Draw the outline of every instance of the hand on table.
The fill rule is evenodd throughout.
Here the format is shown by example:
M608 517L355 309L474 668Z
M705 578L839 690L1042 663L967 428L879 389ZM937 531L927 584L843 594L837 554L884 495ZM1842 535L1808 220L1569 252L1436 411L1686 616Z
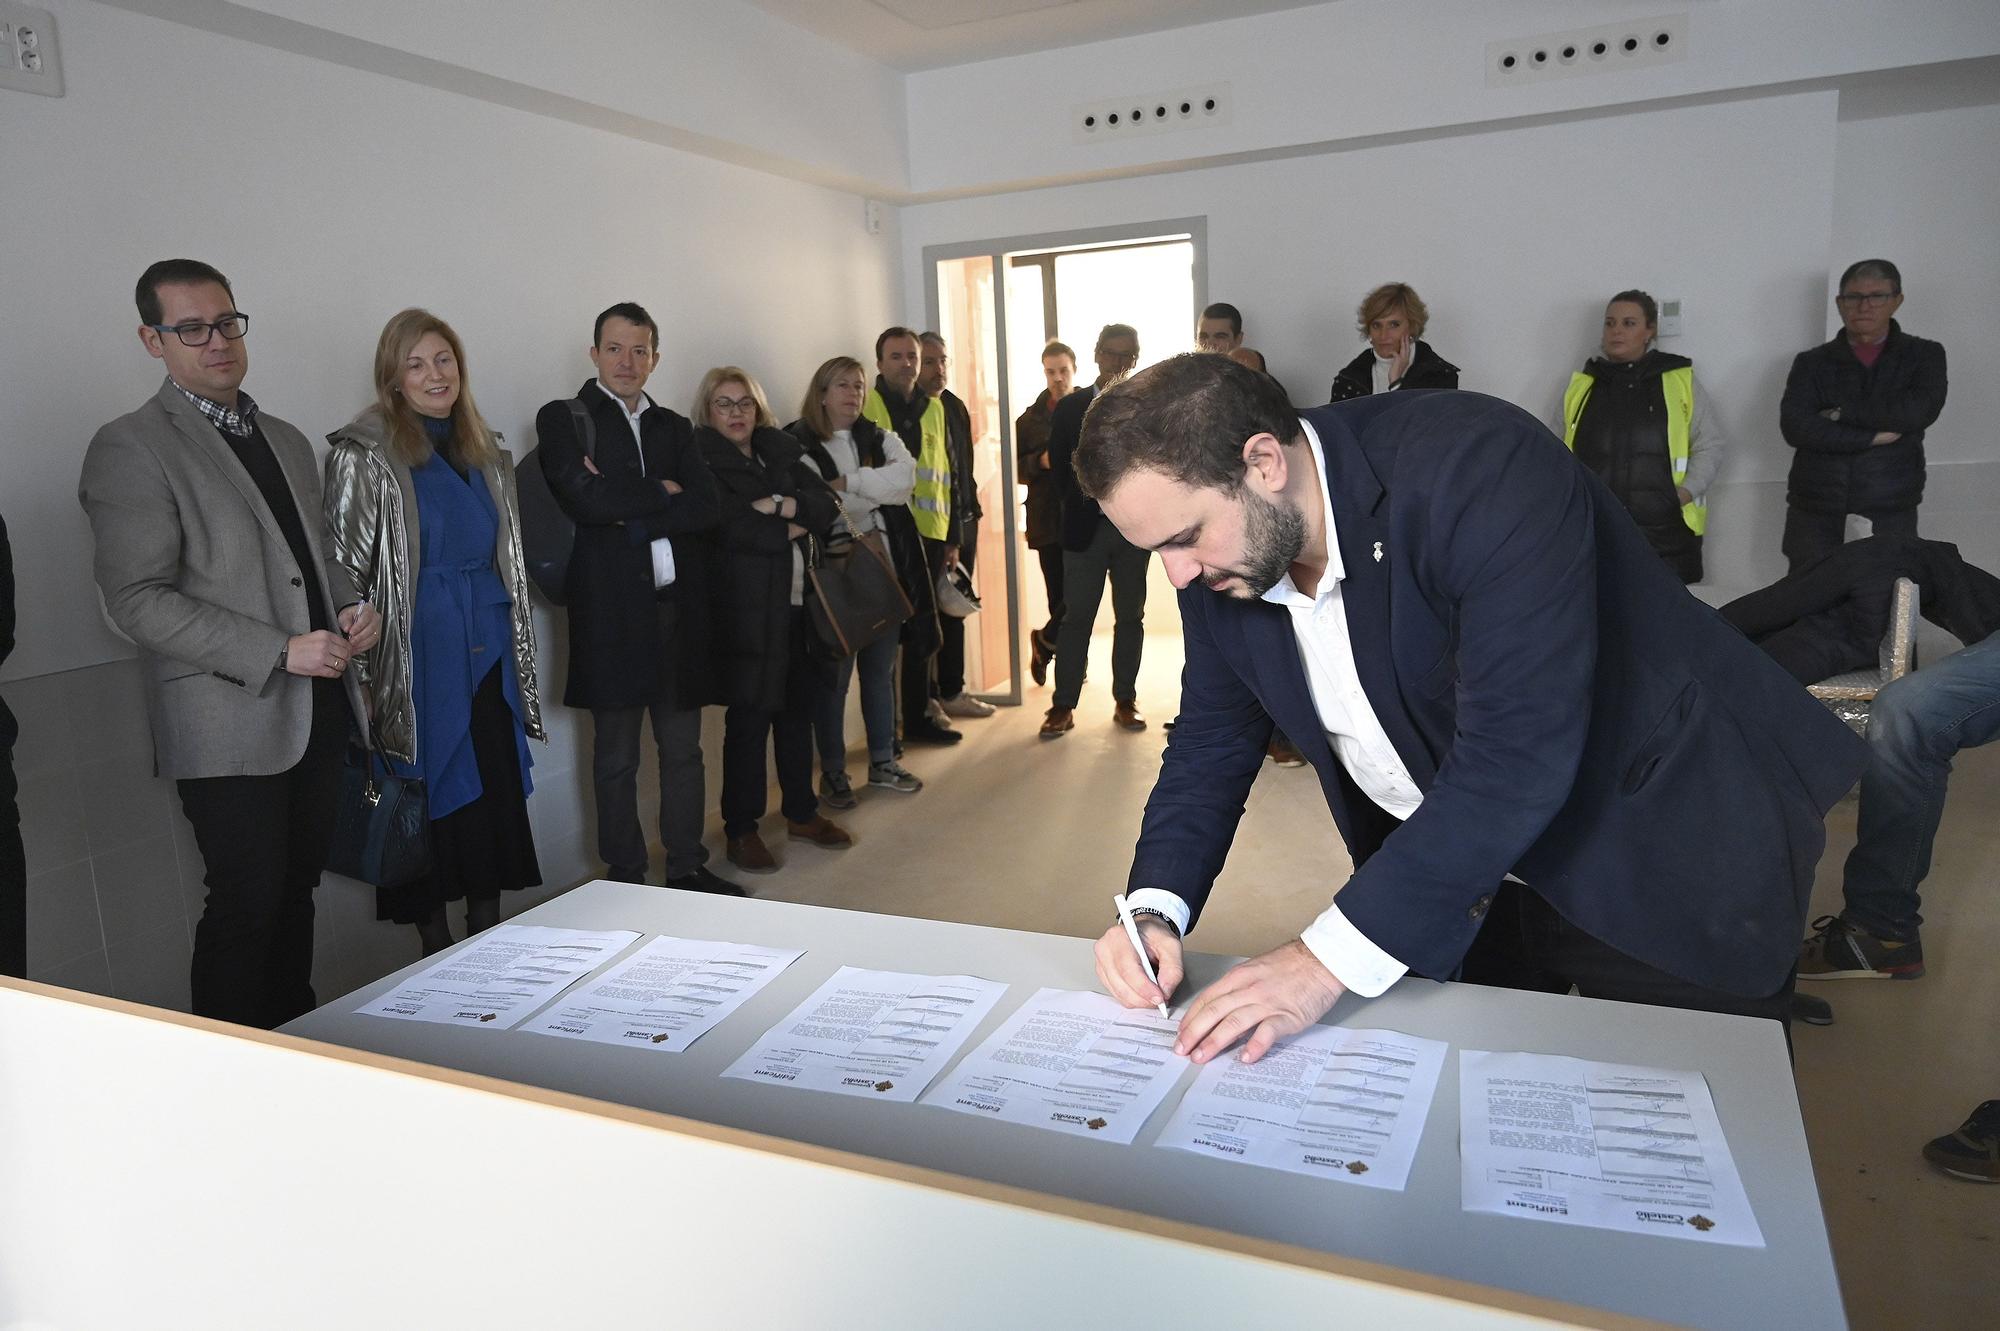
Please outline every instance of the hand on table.
M1278 1039L1304 1031L1328 1011L1345 990L1343 986L1298 939L1237 965L1202 993L1183 1018L1174 1050L1199 1064L1207 1062L1247 1035L1242 1062L1255 1063Z
M1128 1008L1156 1008L1166 1002L1183 977L1182 944L1174 930L1157 916L1139 915L1136 924L1159 978L1158 986L1147 980L1122 923L1114 923L1095 944L1095 958L1099 978L1109 995Z

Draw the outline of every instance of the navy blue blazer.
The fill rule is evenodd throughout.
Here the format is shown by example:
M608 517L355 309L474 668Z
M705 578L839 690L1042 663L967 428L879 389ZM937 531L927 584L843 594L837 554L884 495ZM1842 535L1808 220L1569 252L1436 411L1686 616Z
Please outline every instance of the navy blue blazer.
M1274 722L1308 756L1356 869L1337 897L1344 915L1371 940L1423 976L1455 975L1501 879L1512 871L1577 927L1628 954L1690 982L1745 996L1775 992L1795 960L1824 831L1823 814L1859 777L1866 746L1742 635L1683 589L1608 490L1535 419L1507 402L1468 392L1395 392L1303 412L1319 436L1344 573L1342 594L1361 687L1425 800L1404 824L1363 796L1330 750L1311 697L1287 610L1259 600L1236 600L1196 582L1180 592L1186 651L1181 714L1143 820L1129 887L1167 888L1199 911L1221 869Z

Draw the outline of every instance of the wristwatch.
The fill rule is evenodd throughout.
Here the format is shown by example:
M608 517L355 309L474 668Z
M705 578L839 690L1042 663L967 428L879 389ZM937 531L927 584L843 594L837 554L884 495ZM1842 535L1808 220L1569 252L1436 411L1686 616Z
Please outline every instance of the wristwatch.
M287 672L288 656L288 644L280 649L277 660L277 670L281 673Z
M1145 906L1129 907L1129 913L1134 919L1135 923L1138 918L1144 916L1151 916L1156 917L1166 924L1174 934L1176 938L1182 937L1181 931L1172 918L1163 911L1156 908Z

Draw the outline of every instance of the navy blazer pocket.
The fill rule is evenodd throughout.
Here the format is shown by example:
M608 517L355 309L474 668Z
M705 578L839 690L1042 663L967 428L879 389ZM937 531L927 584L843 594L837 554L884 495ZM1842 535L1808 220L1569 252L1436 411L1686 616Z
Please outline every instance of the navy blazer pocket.
M1669 705L1627 765L1621 784L1622 793L1628 796L1636 795L1648 785L1687 738L1696 731L1696 718L1705 700L1699 682L1691 679Z

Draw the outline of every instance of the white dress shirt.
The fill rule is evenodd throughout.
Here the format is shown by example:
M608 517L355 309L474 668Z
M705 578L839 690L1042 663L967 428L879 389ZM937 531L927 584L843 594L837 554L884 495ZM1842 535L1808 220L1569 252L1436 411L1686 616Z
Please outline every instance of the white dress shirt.
M1320 443L1310 423L1302 422L1324 520L1328 564L1310 596L1298 588L1289 573L1262 598L1288 611L1315 708L1334 754L1365 796L1396 818L1407 819L1423 799L1360 685L1341 594L1344 573L1329 493L1319 469ZM1365 997L1377 996L1407 972L1407 966L1381 949L1345 919L1336 904L1331 904L1300 936L1307 948L1347 989ZM1161 889L1143 888L1129 895L1130 906L1160 909L1184 932L1190 912L1179 896Z
M655 590L671 585L676 578L676 568L670 538L662 536L651 540L651 553ZM595 384L619 409L627 418L639 455L640 470L643 476L645 467L641 429L641 419L645 410L654 405L650 397L642 392L640 409L636 412L629 409L623 399L609 389L598 379Z

